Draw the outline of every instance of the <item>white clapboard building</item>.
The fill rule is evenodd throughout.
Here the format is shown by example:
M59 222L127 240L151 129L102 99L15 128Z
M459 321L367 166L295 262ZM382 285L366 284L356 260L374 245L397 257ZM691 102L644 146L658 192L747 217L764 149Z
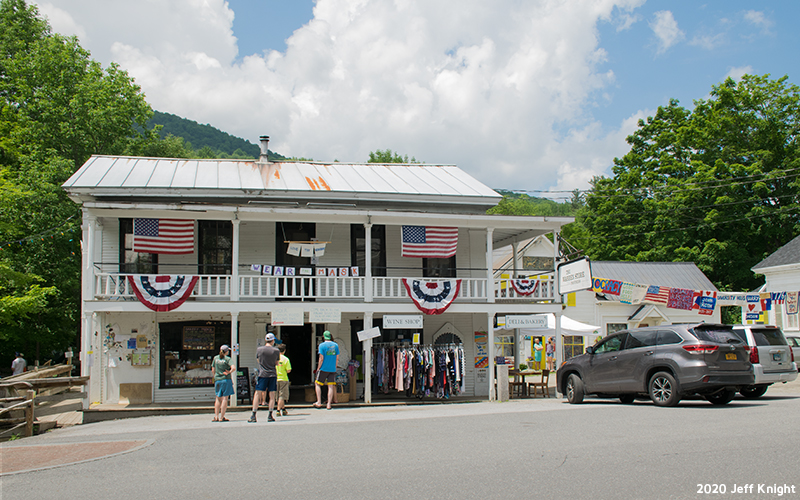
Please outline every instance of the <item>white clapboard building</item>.
M502 197L455 166L420 164L364 164L267 161L267 138L263 138L261 160L193 160L93 155L62 187L83 210L81 359L83 375L90 376L88 403L212 401L214 395L209 363L222 344L232 344L234 363L252 373L256 366L255 351L270 330L286 345L293 367L290 378L294 391L311 384L323 331L330 330L341 349L340 369L353 373L358 397L406 397L492 396L495 316L561 313L562 307L551 275L532 287L493 276L493 250L560 230L571 218L485 215ZM419 383L406 379L403 390L387 382L387 354L404 350L429 355L455 345L461 357L451 360L450 387L420 394Z

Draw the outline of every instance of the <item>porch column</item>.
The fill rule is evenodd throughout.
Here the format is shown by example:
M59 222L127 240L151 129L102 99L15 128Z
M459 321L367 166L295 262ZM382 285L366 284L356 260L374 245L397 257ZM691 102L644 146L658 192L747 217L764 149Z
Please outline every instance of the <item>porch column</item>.
M97 221L96 217L91 215L84 209L83 216L82 235L84 244L82 253L83 275L84 279L83 284L83 301L94 300L95 293L96 279L94 271L94 263L97 232Z
M372 403L371 394L371 357L372 339L370 338L363 342L363 350L364 348L362 359L363 363L362 365L364 377L364 402L368 404ZM364 313L363 327L365 330L372 327L373 319L373 312L369 311Z
M555 314L555 368L557 371L563 360L563 339L561 325L561 321L563 308L562 304L562 309ZM560 233L556 230L554 233L554 284L554 301L559 304L562 303L562 297L560 293L560 281L558 276L559 244Z
M372 302L373 300L372 265L371 246L371 231L372 223L364 223L365 233L365 278L365 302Z
M84 312L83 317L81 340L80 358L81 366L81 376L89 376L88 383L84 386L83 391L86 395L82 402L83 409L87 409L93 400L92 394L95 384L91 376L91 372L92 368L89 364L88 359L89 354L92 350L93 326L93 317L94 313L88 313Z
M495 313L491 313L487 315L488 319L487 324L487 348L489 356L488 373L489 393L489 401L496 401L495 384L495 379L494 336L494 319Z
M231 338L230 342L231 352L231 363L236 367L236 371L231 374L234 388L234 393L231 397L230 402L230 407L237 407L237 401L238 371L239 369L238 356L236 348L238 341L238 312L231 312ZM235 229L239 224L234 224ZM236 234L234 232L234 238L236 238Z
M232 263L230 301L239 301L240 286L239 281L239 259L240 237L240 225L241 221L237 218L232 221L233 226L232 243Z
M495 292L493 270L493 228L487 228L486 235L486 253L487 275L487 298L489 303L495 303ZM490 332L489 334L491 339L492 332ZM490 380L492 379L493 375L490 375Z
M518 278L518 261L517 256L518 249L516 239L512 243L512 252L513 272L512 279Z

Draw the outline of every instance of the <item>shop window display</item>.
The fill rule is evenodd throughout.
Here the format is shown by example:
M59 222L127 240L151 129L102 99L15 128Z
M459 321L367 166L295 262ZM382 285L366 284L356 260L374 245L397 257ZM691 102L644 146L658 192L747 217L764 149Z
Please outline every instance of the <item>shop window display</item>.
M204 322L189 322L163 323L159 324L161 361L160 367L161 377L160 388L197 387L214 386L211 363L215 355L219 353L219 346L230 343L230 322L225 322L203 321Z

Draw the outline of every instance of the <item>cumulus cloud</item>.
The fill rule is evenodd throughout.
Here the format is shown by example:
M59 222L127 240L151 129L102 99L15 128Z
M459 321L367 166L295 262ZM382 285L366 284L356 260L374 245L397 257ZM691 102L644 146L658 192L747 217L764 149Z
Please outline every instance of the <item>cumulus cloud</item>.
M753 74L753 68L750 65L746 66L729 68L731 69L726 74L724 79L731 78L736 81L740 81L743 75L748 74Z
M749 10L744 12L744 19L748 22L761 29L762 33L769 34L774 23L769 19L768 19L764 13L760 11Z
M649 24L657 39L658 48L657 50L658 54L666 52L671 47L682 40L685 36L682 30L679 29L678 24L671 11L659 11L654 14L654 18Z
M292 33L285 52L271 51L237 56L236 39L232 30L233 12L225 0L142 0L136 3L118 0L52 0L40 2L43 11L68 11L70 15L50 18L56 32L82 33L81 42L105 65L113 59L137 79L154 109L184 116L256 142L259 134L271 135L270 148L285 155L311 157L319 160L366 161L369 151L389 148L429 163L454 163L494 188L526 187L530 189L587 187L587 180L607 170L615 156L625 153L624 137L635 129L635 121L621 124L619 130L607 132L591 118L590 110L614 81L614 74L603 67L607 57L598 40L598 22L628 23L643 0L495 1L463 0L456 9L449 1L317 0L312 20ZM653 27L666 50L683 35L668 11Z

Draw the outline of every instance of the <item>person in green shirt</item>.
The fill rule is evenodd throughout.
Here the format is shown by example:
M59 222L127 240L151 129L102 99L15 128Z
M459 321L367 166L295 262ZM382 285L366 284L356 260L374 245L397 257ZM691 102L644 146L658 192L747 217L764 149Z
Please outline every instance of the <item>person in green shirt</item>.
M220 354L214 357L212 361L212 368L214 375L216 400L215 401L215 415L212 422L226 422L229 420L225 416L228 404L228 397L234 394L234 389L230 374L235 371L236 367L232 365L232 361L229 355L230 349L228 345L222 345L220 348Z
M280 354L279 362L276 366L277 378L277 393L278 398L277 407L277 415L287 416L287 411L285 407L285 402L289 400L290 391L289 390L290 384L288 376L292 369L290 359L285 356L286 344L280 343L278 347Z

